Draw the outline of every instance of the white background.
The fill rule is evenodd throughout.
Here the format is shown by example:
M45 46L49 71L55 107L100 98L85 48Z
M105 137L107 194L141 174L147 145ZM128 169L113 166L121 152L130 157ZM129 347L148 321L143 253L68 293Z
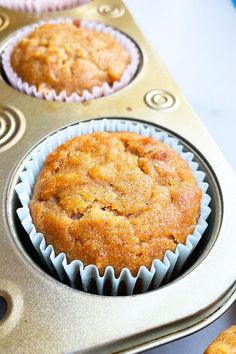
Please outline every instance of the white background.
M196 0L124 0L139 26L167 67L169 71L223 152L223 153L236 172L236 34L236 10L230 0L208 0L204 1ZM207 328L191 336L152 350L147 354L201 354L219 332L229 326L236 323L236 303L221 318Z

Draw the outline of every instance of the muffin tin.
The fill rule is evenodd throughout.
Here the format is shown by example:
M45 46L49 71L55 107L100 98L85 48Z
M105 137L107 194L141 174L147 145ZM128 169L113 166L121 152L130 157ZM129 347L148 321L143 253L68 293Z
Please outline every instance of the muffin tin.
M124 4L116 0L95 0L90 3L72 10L41 15L15 12L0 7L0 48L1 52L12 35L22 27L43 19L66 17L99 21L109 25L123 32L136 42L142 53L142 59L139 70L135 78L127 87L109 96L83 103L50 102L27 96L17 91L6 82L3 71L0 80L0 150L2 212L0 218L0 295L6 299L8 306L7 314L0 322L0 352L43 352L47 353L72 352L94 352L98 353L121 352L133 353L159 345L191 333L209 324L227 309L236 297L236 271L235 256L236 250L235 235L236 229L233 218L236 202L235 174L224 158L222 154L169 75L161 62L138 29ZM81 121L105 118L129 119L153 125L178 138L187 150L193 151L202 169L206 172L212 198L211 205L212 212L208 220L209 226L201 241L181 275L160 289L143 294L128 296L99 296L75 290L48 275L27 239L16 216L18 201L14 188L19 179L19 175L26 160L30 158L30 151L47 135L63 126Z

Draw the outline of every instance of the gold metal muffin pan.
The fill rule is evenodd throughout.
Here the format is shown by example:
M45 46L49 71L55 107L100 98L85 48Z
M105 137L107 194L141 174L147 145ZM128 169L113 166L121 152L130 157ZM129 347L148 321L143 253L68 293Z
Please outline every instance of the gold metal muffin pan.
M0 322L0 353L63 353L67 352L102 353L126 352L133 353L159 345L191 333L210 323L226 310L236 297L236 269L235 256L236 252L234 215L236 207L236 183L235 175L215 143L167 72L165 68L137 27L124 4L117 0L95 0L90 3L72 10L42 15L14 12L0 7L0 50L2 51L8 40L18 29L41 19L61 17L62 16L100 21L114 27L128 35L137 43L142 52L142 65L137 76L126 88L109 96L84 103L69 103L49 102L26 96L9 86L4 79L4 73L0 78L0 159L1 179L0 192L2 203L0 218L0 296L4 297L8 304L7 314ZM48 275L38 264L37 258L27 241L15 213L17 199L14 190L24 159L29 158L32 147L48 134L62 126L85 120L106 117L124 118L138 120L153 124L177 136L189 150L193 150L202 169L206 171L210 188L212 213L209 218L209 226L184 273L171 283L157 290L140 295L111 297L94 295L75 290Z

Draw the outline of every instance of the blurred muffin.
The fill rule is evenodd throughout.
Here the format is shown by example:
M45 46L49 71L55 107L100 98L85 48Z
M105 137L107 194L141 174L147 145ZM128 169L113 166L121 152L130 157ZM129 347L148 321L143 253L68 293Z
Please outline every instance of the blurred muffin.
M123 268L127 267L134 276L141 266L150 267L154 259L162 260L167 250L174 251L178 243L185 243L187 236L193 232L199 216L202 192L197 185L188 164L172 149L168 146L151 138L142 136L134 133L122 132L111 133L105 132L100 132L76 137L66 142L49 155L35 185L30 207L33 222L38 232L43 232L48 244L52 244L57 253L65 252L69 261L79 258L85 265L94 264L102 274L107 266L112 266L117 276Z
M205 354L236 354L236 325L233 326L220 333L216 339L211 343L205 352Z
M85 28L81 28L78 21L75 23L49 23L38 27L26 37L22 39L14 49L11 56L11 65L14 71L22 81L27 83L32 86L35 85L37 90L42 90L46 91L54 90L59 95L63 90L69 96L76 92L80 96L85 89L91 92L94 87L100 87L105 83L112 85L115 81L119 81L130 62L130 57L127 51L122 47L120 43L109 34Z
M44 12L57 11L71 8L85 4L91 1L92 0L49 0L51 1L45 0L0 0L0 6L1 6L14 10L19 11L30 12L34 12L39 13Z

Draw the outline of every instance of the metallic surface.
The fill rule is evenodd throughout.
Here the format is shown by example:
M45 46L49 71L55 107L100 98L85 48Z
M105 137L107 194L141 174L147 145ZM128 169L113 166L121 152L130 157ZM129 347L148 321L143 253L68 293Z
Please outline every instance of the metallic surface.
M170 92L165 91L155 89L157 90L152 90L148 92L145 96L145 101L147 105L151 108L158 110L164 109L168 109L172 108L177 104L176 99Z
M125 11L124 7L120 5L115 5L105 4L98 7L98 13L103 16L110 17L119 17L123 15Z
M24 133L26 126L26 122L24 117L22 113L18 110L11 106L2 106L0 103L0 153L10 148L20 140Z
M109 0L110 8L124 8L123 14L117 17L105 16L98 11L103 6L108 5L102 0L96 0L88 4L73 10L41 16L34 14L24 14L0 8L0 18L7 16L10 20L8 27L0 32L0 48L2 49L12 34L21 27L44 18L66 16L102 21L124 32L136 41L141 49L143 57L142 67L133 82L123 90L112 95L85 103L64 103L41 101L23 94L10 87L0 76L0 104L5 107L12 107L22 114L26 121L26 130L21 139L0 155L1 182L0 193L2 204L0 219L0 295L8 301L8 312L0 324L0 353L41 353L87 352L106 353L124 351L133 353L162 344L198 330L211 322L227 309L236 297L235 281L236 277L235 253L236 253L234 216L236 205L235 175L220 151L167 72L160 60L155 54L135 24L124 4L116 0ZM138 119L155 124L169 130L191 144L211 177L211 185L214 196L214 217L209 228L211 232L210 238L188 271L171 283L158 290L139 295L120 297L107 297L88 294L74 290L47 275L27 253L21 242L14 211L16 206L14 188L23 158L29 158L29 152L36 143L54 130L71 123L93 118L108 117ZM160 90L174 98L177 103L170 108L153 109L147 105L147 92ZM153 100L159 107L169 101L161 95Z
M2 14L1 12L0 17L0 31L3 31L9 24L9 19L7 15L6 14Z

